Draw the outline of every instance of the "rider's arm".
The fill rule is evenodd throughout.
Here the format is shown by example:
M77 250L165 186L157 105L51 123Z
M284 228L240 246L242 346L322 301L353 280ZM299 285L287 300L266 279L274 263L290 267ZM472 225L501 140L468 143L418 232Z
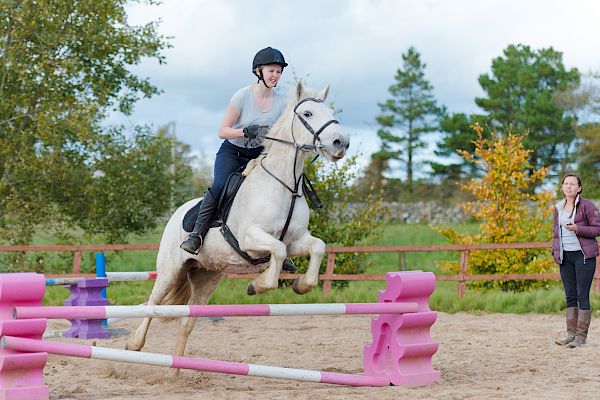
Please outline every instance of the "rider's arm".
M240 115L240 111L230 102L227 109L224 117L219 129L219 138L224 139L230 139L239 138L244 136L243 130L240 128L231 128L238 119Z

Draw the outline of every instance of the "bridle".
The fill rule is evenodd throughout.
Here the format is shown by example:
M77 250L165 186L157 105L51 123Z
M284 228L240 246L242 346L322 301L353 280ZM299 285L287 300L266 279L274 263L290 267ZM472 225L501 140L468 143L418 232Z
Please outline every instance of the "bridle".
M292 196L291 204L286 222L279 238L282 242L290 223L294 208L296 199L303 196L301 195L299 189L302 183L303 193L307 193L307 198L315 208L321 208L321 203L315 190L305 174L306 169L316 161L318 155L315 156L308 166L304 167L299 175L296 174L296 169L298 156L301 151L311 151L315 152L322 147L319 136L330 124L339 124L338 120L332 119L326 122L316 131L312 127L304 117L297 112L298 107L304 103L309 102L323 103L323 100L311 97L307 97L298 102L293 110L294 116L292 120L291 127L292 141L269 137L265 135L262 138L294 146L296 148L293 167L294 187L291 187L271 172L264 166L263 161L266 156L262 157L260 163L262 168L272 177L280 183L291 192ZM313 140L312 144L299 144L296 140L294 134L294 119L297 117L303 125L313 136Z
M293 110L294 114L294 117L298 117L298 118L304 126L313 136L313 144L315 152L317 148L317 142L319 142L319 148L320 146L320 140L319 136L325 128L332 124L339 124L338 120L332 119L325 123L315 132L306 119L302 115L297 112L298 107L304 103L310 101L318 103L323 103L323 100L310 97L304 99L297 103ZM293 131L293 122L291 131L294 142L296 144Z
M318 103L323 103L323 100L309 97L298 102L293 110L294 118L297 117L304 126L313 136L313 141L312 145L306 144L299 144L295 139L293 125L294 119L291 125L292 141L285 140L271 137L264 135L260 136L264 138L270 140L292 145L299 151L312 151L316 152L321 146L319 137L325 128L332 124L339 124L338 120L332 119L325 123L315 132L313 128L303 116L297 112L298 107L304 103L310 101Z

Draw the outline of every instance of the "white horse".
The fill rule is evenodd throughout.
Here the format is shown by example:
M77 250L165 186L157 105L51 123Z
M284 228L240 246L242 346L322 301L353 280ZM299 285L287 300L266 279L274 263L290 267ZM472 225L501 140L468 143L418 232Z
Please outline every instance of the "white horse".
M308 232L309 209L300 184L306 158L312 153L318 153L333 161L343 158L349 146L349 140L333 117L332 110L323 102L327 95L328 88L316 93L298 84L287 109L271 129L266 143L267 155L252 161L243 173L247 175L234 200L226 223L238 241L240 248L254 258L270 256L269 262L254 266L238 255L224 239L218 228L211 228L198 255L189 254L178 247L188 233L183 230L182 223L185 213L200 200L193 199L178 208L167 223L161 240L157 257L157 278L148 301L148 305L171 304L207 304L210 296L226 273L262 273L248 285L248 294L260 293L276 288L284 260L288 257L311 255L307 272L294 282L293 289L298 294L305 294L317 285L320 264L325 252L325 243ZM196 318L182 318L181 327L174 351L175 355L183 355L188 337L193 328ZM129 350L141 350L152 318L145 318L127 344ZM292 217L288 220L293 196L295 200ZM281 241L280 236L287 224L287 231Z

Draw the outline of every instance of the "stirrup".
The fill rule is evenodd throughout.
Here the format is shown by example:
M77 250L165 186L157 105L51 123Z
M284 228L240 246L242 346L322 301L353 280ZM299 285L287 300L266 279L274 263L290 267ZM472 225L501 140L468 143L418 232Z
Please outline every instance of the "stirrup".
M180 248L185 251L189 253L194 255L198 255L201 248L203 244L203 237L198 234L194 232L193 232L181 243ZM197 237L199 241L199 245L193 247L196 249L192 249L192 245L188 247L187 245L189 241L193 241L195 246L196 237Z

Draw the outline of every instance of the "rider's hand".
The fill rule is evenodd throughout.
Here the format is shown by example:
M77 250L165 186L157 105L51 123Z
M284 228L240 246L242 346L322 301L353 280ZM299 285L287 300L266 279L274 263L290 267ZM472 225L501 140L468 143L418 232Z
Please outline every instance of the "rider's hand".
M243 128L244 137L251 140L254 139L259 136L263 136L267 134L269 128L268 126L254 125L250 125L250 126Z

